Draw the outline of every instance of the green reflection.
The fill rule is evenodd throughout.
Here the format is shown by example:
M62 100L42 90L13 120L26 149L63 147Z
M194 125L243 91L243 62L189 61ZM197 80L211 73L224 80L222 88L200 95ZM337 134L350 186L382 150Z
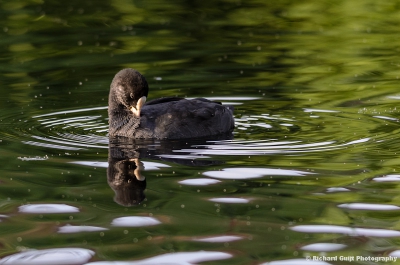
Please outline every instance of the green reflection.
M292 231L290 227L300 224L315 224L399 230L398 211L351 210L338 207L342 203L361 203L399 205L398 182L380 183L374 179L400 171L398 134L399 36L399 3L395 1L219 1L138 1L120 0L98 1L44 1L21 0L0 2L0 162L0 213L8 216L0 219L0 255L4 256L28 248L35 249L72 246L96 250L96 260L135 260L172 252L207 250L229 252L235 257L215 264L245 264L303 257L306 253L300 246L322 242L346 244L347 248L328 255L386 255L399 246L396 238L374 237L355 237L343 234L309 234ZM235 97L235 115L238 122L234 138L245 143L220 154L206 154L225 163L206 167L182 165L163 161L171 167L146 172L147 186L145 203L127 209L113 202L114 192L108 187L105 168L69 163L79 161L108 161L106 138L108 88L113 75L123 67L134 67L145 75L151 88L150 97L175 96ZM198 178L204 171L238 167L307 170L316 174L303 176L285 176L267 175L255 179L223 180L218 184L200 187L179 185L178 180ZM18 206L29 203L63 203L81 208L80 212L72 214L23 214L18 212ZM117 228L110 226L113 218L131 216L154 216L164 224L157 227ZM110 229L103 233L56 234L57 229L66 224L100 226ZM239 235L243 240L226 243L193 242L192 237ZM241 197L251 199L249 204L226 204L209 202L214 197ZM52 112L96 108L85 112L61 114L57 116L41 116ZM47 157L46 160L25 161L17 158ZM343 188L333 192L328 188ZM256 98L242 101L242 97Z

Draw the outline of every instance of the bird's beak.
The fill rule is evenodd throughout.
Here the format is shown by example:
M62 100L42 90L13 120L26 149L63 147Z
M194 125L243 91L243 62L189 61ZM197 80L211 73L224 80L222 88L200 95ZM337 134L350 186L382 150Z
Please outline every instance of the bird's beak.
M132 106L130 109L132 112L136 117L140 117L140 113L141 109L145 103L146 101L146 97L144 96L140 98L137 102L136 106Z

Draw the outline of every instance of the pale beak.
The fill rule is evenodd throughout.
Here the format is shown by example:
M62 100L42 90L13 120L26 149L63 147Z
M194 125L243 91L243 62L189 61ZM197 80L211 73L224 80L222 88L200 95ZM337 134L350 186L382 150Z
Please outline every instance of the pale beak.
M132 112L136 117L140 117L140 113L141 109L145 103L146 101L146 97L144 96L142 97L141 97L138 101L135 108L135 106L132 106L130 109Z

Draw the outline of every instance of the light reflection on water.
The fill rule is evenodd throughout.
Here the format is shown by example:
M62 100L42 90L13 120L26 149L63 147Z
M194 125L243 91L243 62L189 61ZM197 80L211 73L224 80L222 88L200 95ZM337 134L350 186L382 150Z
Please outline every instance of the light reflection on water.
M160 255L155 257L137 261L122 262L118 262L117 264L124 265L137 265L168 264L184 265L195 264L201 262L220 260L232 258L232 255L227 253L214 251L198 251L196 252L185 252L171 253ZM87 265L99 265L116 264L113 262L101 261L103 262L99 262L87 263Z
M373 178L374 181L379 182L396 182L400 181L400 175L391 174L389 175L388 175L380 177Z
M229 235L231 236L220 236L210 237L198 238L194 238L193 241L203 242L218 243L233 242L231 241L241 240L244 238L240 236L235 236Z
M113 220L111 224L112 226L125 227L133 227L150 226L157 225L161 224L161 222L155 218L151 217L150 217L129 216L125 217L120 217Z
M118 171L116 176L108 176L109 191L114 191L114 201L122 206L143 205L158 203L151 190L159 188L154 182L153 170L164 172L170 170L177 171L179 177L166 186L176 185L195 188L200 200L216 207L217 213L225 211L225 207L238 207L243 206L259 209L265 198L263 194L226 194L226 186L231 181L256 181L257 185L269 187L276 182L294 182L298 185L320 177L320 172L313 170L296 169L296 167L282 168L275 166L239 166L218 160L229 156L238 157L286 155L289 157L294 155L346 150L347 148L371 144L371 138L367 137L338 140L333 137L329 140L309 139L293 139L285 137L258 139L246 139L243 134L236 132L234 139L228 140L185 141L184 143L170 145L162 141L153 141L141 143L124 143L119 146L127 159L112 165ZM107 117L96 113L107 109L103 107L61 111L33 117L40 124L21 142L27 145L67 151L108 150L110 143L107 133ZM112 233L112 229L146 228L166 225L161 220L171 220L167 212L159 218L149 216L121 216L111 219L99 226L94 222L63 223L54 227L59 235L89 233ZM288 128L300 129L305 125L298 122L296 117L284 117L280 115L259 114L259 115L236 115L237 128L264 130L266 134L271 130L284 131ZM315 233L339 233L353 236L396 237L398 232L390 230L339 226L322 226L293 225L288 227L292 232ZM186 253L167 254L138 261L126 262L126 264L150 264L159 259L167 260L171 257L176 264L190 264L196 262L231 258L231 254L220 252L192 252ZM19 207L19 213L44 214L80 213L79 209L71 204L28 204ZM388 211L398 210L398 206L386 204L343 203L336 206L341 209L351 210ZM240 241L243 236L225 235L220 232L212 233L207 232L205 236L195 237L191 241L201 243L223 243ZM67 163L94 168L110 168L110 161L85 159L75 158ZM304 251L320 250L325 251L339 251L347 245L326 242L302 247ZM27 162L53 161L52 156L38 156L32 157L20 156L19 161ZM326 187L326 193L318 192L309 192L314 195L333 194L351 190L346 187ZM180 164L196 168L197 175L181 174L175 164ZM373 179L377 182L397 181L396 174ZM304 109L304 113L339 113L335 110ZM224 188L221 194L203 193L203 188ZM184 200L179 203L181 209L191 209ZM275 212L277 206L266 206L267 211ZM42 258L37 262L43 262L48 253L39 253ZM132 170L122 171L123 162ZM19 254L5 258L20 259ZM105 261L87 264L109 264ZM199 174L210 178L198 178ZM53 251L47 258L52 260ZM34 259L39 254L32 252ZM296 259L287 262L300 262ZM253 237L247 233L244 237ZM181 262L175 259L182 257ZM253 222L247 221L247 226ZM220 100L228 98L215 98Z
M222 182L221 181L213 179L203 178L197 178L193 179L186 179L178 182L181 184L186 185L201 186L214 184Z
M73 206L62 204L30 204L26 205L23 205L19 207L19 211L23 213L70 213L79 212L78 208Z
M330 265L333 264L328 262L315 260L303 259L291 259L289 260L282 260L263 263L260 265L311 265Z
M65 233L67 234L72 233L91 232L104 231L109 229L103 227L89 226L78 226L70 225L66 225L59 228L57 232L60 233Z
M3 160L0 172L0 263L35 264L61 264L65 261L78 264L158 264L162 263L187 264L206 262L217 264L330 264L322 261L308 261L304 258L312 251L317 255L333 255L398 256L398 224L399 120L397 20L395 3L371 1L300 1L271 2L267 1L181 2L161 1L156 5L142 1L69 1L65 6L54 0L40 1L0 2L2 10L0 91L0 156ZM236 123L233 140L214 139L209 141L123 143L110 152L106 106L109 84L115 72L124 67L136 68L144 73L151 86L150 97L179 96L193 98L203 96L234 106Z
M327 252L340 250L347 247L347 246L343 244L327 243L314 243L316 244L311 244L301 247L301 249L306 251L323 252Z
M249 203L250 201L250 199L242 198L235 198L229 197L231 198L212 198L208 200L210 201L220 203L226 203L230 204L230 203L234 204L238 203L239 204Z
M209 171L203 172L203 176L204 175L215 178L222 179L246 179L259 178L267 176L303 176L311 174L315 174L310 172L305 172L293 170L276 169L264 168L248 168L226 168L222 170L218 171Z
M34 134L29 137L35 140L27 140L22 142L26 144L64 150L79 150L91 148L108 148L108 138L106 135L108 128L107 120L101 115L93 115L75 116L78 114L98 111L100 110L106 113L107 107L96 107L92 108L88 108L62 111L39 115L33 117L40 125L36 127L33 133L37 133L37 135Z
M63 150L79 150L91 148L100 148L104 149L108 148L108 139L107 135L108 128L107 119L99 115L73 116L84 111L84 113L107 109L103 107L97 108L87 108L83 109L62 111L35 116L40 124L36 129L40 135L32 135L27 139L34 138L30 140L21 141L25 144ZM225 155L228 151L230 155L255 155L284 154L339 150L351 145L368 142L371 138L362 138L346 142L328 141L309 143L304 143L300 140L294 141L282 141L275 139L250 140L240 139L212 142L207 145L194 145L192 149L172 150L176 153L182 152L186 153L185 155L173 154L161 154L158 156L163 157L189 159L196 159L198 155L205 159L208 155ZM237 129L244 128L259 127L267 130L274 127L266 122L269 120L278 121L279 126L290 127L296 125L285 123L288 121L297 122L293 119L264 114L258 115L235 117ZM335 112L337 111L306 109L305 112ZM81 134L68 132L72 131L78 132L82 127L85 132ZM229 98L239 100L250 100L254 98ZM66 118L59 118L58 116L64 116L68 114L68 115L74 115ZM50 134L46 135L46 128ZM265 123L260 121L265 119ZM215 99L221 99L216 96Z
M23 265L49 265L53 264L68 265L78 265L83 264L89 260L95 253L91 250L80 248L52 248L54 249L38 250L29 250L6 257L0 260L0 264L5 264L14 265L18 264Z
M338 205L338 207L347 209L360 210L376 210L374 211L400 210L400 207L395 205L379 204L358 203L345 203L347 204L342 204Z
M400 237L400 231L385 229L361 228L355 227L350 227L331 225L300 225L298 226L294 226L290 228L291 230L304 233L315 233L344 234L354 236L383 237L381 238L392 237Z
M364 143L369 141L369 138L364 138L344 143L338 143L333 141L310 143L302 143L299 141L278 141L273 139L269 140L261 140L256 142L243 140L233 140L214 142L213 144L196 146L194 147L201 147L203 148L191 149L173 150L178 153L181 152L189 153L193 155L223 155L229 153L229 155L257 155L280 154L290 154L327 151L344 149L346 146Z

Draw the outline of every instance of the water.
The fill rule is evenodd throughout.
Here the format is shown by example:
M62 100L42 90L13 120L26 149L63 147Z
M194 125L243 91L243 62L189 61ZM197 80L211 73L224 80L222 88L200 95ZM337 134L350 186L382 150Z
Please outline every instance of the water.
M315 1L223 1L155 2L115 0L101 1L21 1L0 1L0 107L0 264L110 264L116 260L124 264L283 264L387 264L399 255L400 233L398 188L400 179L399 142L399 65L398 2L352 1L337 2ZM125 66L134 68L145 74L150 86L149 99L165 96L206 97L235 106L236 125L233 139L168 141L109 141L107 109L108 89L114 74Z

